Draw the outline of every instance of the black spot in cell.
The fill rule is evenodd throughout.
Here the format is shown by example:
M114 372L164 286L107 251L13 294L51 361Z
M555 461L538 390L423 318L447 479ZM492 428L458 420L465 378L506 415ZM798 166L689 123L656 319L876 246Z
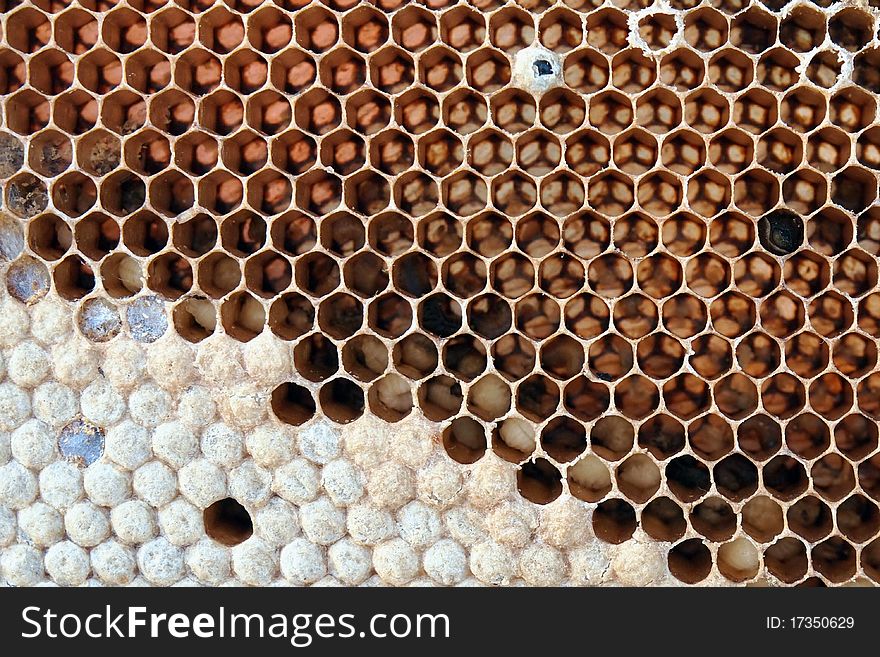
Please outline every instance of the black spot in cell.
M793 212L785 210L778 210L769 213L759 220L758 225L759 238L763 247L772 253L782 256L791 254L802 244L804 237L804 223L802 218Z
M533 66L536 76L545 76L553 74L553 69L552 65L549 61L542 59L534 61Z

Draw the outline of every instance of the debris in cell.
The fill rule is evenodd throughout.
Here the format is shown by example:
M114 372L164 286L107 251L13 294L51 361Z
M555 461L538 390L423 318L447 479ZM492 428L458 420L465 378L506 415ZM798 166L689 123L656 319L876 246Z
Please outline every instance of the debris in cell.
M152 343L162 336L168 328L168 322L165 309L165 304L160 297L153 295L138 298L128 306L126 317L132 337L139 342Z
M15 298L24 303L31 304L45 296L50 286L50 278L48 269L43 263L29 256L23 256L10 265L6 273L6 284L8 292Z
M24 248L24 235L18 220L5 214L0 214L0 260L6 260L11 261L18 257Z
M32 174L23 174L8 182L7 187L7 203L10 210L14 213L24 218L30 218L42 212L48 206L48 192L45 184Z
M79 327L85 337L96 342L105 342L119 334L122 324L118 310L114 304L104 298L93 298L84 302L80 310L78 321Z
M21 170L24 162L24 148L21 142L13 136L7 133L0 133L0 179L9 177Z

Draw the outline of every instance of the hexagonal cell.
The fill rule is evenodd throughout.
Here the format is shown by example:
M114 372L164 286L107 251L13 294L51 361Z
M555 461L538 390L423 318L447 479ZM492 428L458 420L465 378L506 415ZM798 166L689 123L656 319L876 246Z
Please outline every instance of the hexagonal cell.
M741 91L750 85L754 78L754 63L746 54L734 49L725 49L712 56L708 65L708 79L724 92L731 93Z
M639 35L652 50L662 50L669 46L673 39L678 34L678 28L675 21L675 16L671 14L660 13L657 13L641 18L639 22Z
M628 31L626 14L618 10L607 8L591 14L587 19L587 43L608 55L613 54L626 47Z
M222 65L219 59L209 51L200 49L188 49L177 61L174 72L175 81L180 88L196 96L204 96L215 90L222 80Z
M705 134L713 133L724 127L730 119L730 109L728 101L719 93L711 89L701 89L690 94L685 98L684 119L687 124L698 131ZM735 123L741 128L740 122L735 117Z
M125 143L125 160L127 165L138 173L149 176L157 174L171 164L172 151L168 140L164 135L152 130L145 130L137 133ZM87 135L78 143L78 160L84 163L87 170L97 175L104 175L119 165L120 157L119 141L111 134L100 130ZM185 143L178 142L175 146L184 147Z
M306 422L313 417L316 411L316 406L313 395L306 387L293 383L283 383L274 389L271 399L271 406L274 414L282 423L298 426Z
M59 50L49 49L34 55L30 63L30 81L32 86L38 90L48 95L57 95L69 88L74 83L74 66L66 54Z
M59 15L55 20L54 35L56 44L68 53L78 55L83 54L96 44L98 37L98 26L97 19L87 12L80 8L74 8Z
M780 196L780 183L777 177L761 169L753 168L739 175L734 182L734 203L743 213L758 217L778 204ZM817 176L812 176L808 170L802 170L802 175L795 173L788 177L785 184L793 187L788 194L784 193L786 200L804 199L803 203L814 203L819 191L811 185L821 183ZM808 189L799 189L802 182L809 186ZM799 207L798 211L806 211Z
M784 19L780 26L780 40L786 47L799 52L808 52L817 46L824 40L826 28L824 15L815 10L804 7L800 7Z
M530 14L520 9L509 7L492 15L489 21L488 36L492 45L512 55L519 50L528 46L534 42L535 34L534 21Z
M115 52L120 53L131 53L143 46L147 38L147 23L143 16L128 8L120 8L107 13L103 21L101 30L103 42Z
M588 116L590 124L606 134L616 134L631 125L633 121L633 112L631 100L621 93L613 91L607 91L591 97ZM648 125L654 124L649 120Z
M850 166L835 174L831 181L830 190L830 197L832 202L854 213L862 212L877 199L877 179L875 174L865 169L855 166Z
M196 35L196 28L194 20L178 7L170 7L150 18L150 39L153 44L162 51L174 55L178 54L190 46L194 42Z
M806 399L806 394L803 384L789 373L780 373L768 379L762 384L761 395L763 405L766 411L777 418L786 419L800 411L804 406Z
M93 290L96 282L93 270L79 255L71 254L57 265L53 271L53 276L56 290L61 297L69 301L81 299Z
M818 92L807 87L797 87L783 97L780 107L780 117L786 125L800 132L809 132L821 123L827 112L826 98Z
M610 80L610 73L609 64L603 55L593 49L582 49L569 54L564 60L563 76L567 85L577 91L583 93L590 93L604 88Z
M739 96L734 104L733 121L738 128L745 130L754 134L761 134L775 124L780 115L778 101L773 95L761 89L751 89ZM786 96L783 100L783 108L781 116L786 125L796 129L805 121L811 121L819 112L819 108L815 108L809 103L815 103L816 97L802 88ZM801 103L805 105L804 109L799 108Z
M25 89L8 98L6 102L6 119L8 128L16 133L23 135L30 135L46 127L49 123L50 109L49 104L43 96L30 89ZM79 131L84 131L94 126L94 121L86 127L92 109L97 110L97 105L94 100L84 92L75 91L56 99L56 113L61 113L72 100L82 100L84 105L91 100L89 111L80 122L78 116L73 117L72 123L83 128ZM71 124L62 120L61 128L66 128ZM76 109L72 111L76 116ZM59 103L62 111L59 111Z
M794 86L801 79L797 69L800 65L800 61L795 53L783 48L775 48L762 55L757 66L757 80L763 86L774 91L784 91Z
M52 185L52 202L56 209L70 217L76 217L81 215L95 204L98 194L94 182L81 173L75 172L67 172ZM133 191L135 196L131 200L130 211L136 210L143 202L136 187L132 190L124 185L120 190L120 199L128 200L127 192ZM112 183L107 188L107 197L105 197L103 188L101 203L108 209L114 209L123 210L123 208L114 206L114 189ZM10 181L9 195L12 202L12 181ZM140 203L136 202L141 198Z
M843 89L832 96L829 105L829 117L834 124L843 128L849 132L855 132L861 130L872 122L876 114L876 102L872 96L866 93L860 88L851 86Z
M686 213L679 213L663 221L661 235L664 246L673 254L682 257L692 255L705 245L707 231L704 223L696 217Z
M187 132L195 119L196 105L189 96L178 90L168 90L159 93L150 101L149 117L152 124L161 131L176 136ZM119 134L128 134L141 126L128 117L133 113L129 110L121 113L111 120L109 127ZM143 102L139 96L122 96L128 92L120 91L117 97L129 104L132 109L139 107L139 102ZM201 114L200 123L207 126L215 118L209 112Z
M72 146L70 141L65 135L53 130L47 130L34 135L29 145L28 151L30 167L39 174L48 177L53 177L61 173L70 166L72 159Z
M730 30L730 41L732 45L745 52L754 54L761 53L774 44L777 30L777 18L757 6L753 6L733 19Z
M664 325L673 335L685 339L692 337L703 330L708 320L708 310L703 302L693 295L682 293L670 298L662 304L662 317Z
M29 223L27 240L28 246L41 258L51 261L56 260L63 256L71 246L73 241L71 229L63 219L51 214L45 214L37 217Z
M269 78L274 88L280 92L291 94L295 94L304 90L314 82L317 76L317 66L311 55L298 49L289 49L272 58L270 66Z
M606 542L619 545L629 539L635 531L637 524L635 511L631 505L622 498L607 499L599 504L593 514L593 530L597 538Z
M27 74L27 67L20 55L10 50L4 48L0 50L0 89L5 94L9 94L15 92L23 86L26 80Z
M653 59L636 49L631 49L619 53L612 58L611 69L611 81L613 86L628 94L633 94L645 90L653 84L657 77L656 64Z
M784 523L782 510L778 503L765 496L757 496L747 502L742 508L742 523L744 531L751 537L761 543L770 543L783 529Z
M834 337L841 333L851 326L853 319L852 307L848 301L839 294L833 291L827 291L812 301L809 306L809 316L811 324L816 331L826 337Z
M8 16L6 24L6 32L11 46L22 53L34 53L47 44L51 38L52 28L50 21L43 13L32 7L27 7Z
M709 52L722 46L727 41L728 33L728 26L727 19L720 13L707 7L686 13L684 28L684 38L691 47L703 52Z
M826 50L818 53L811 59L807 69L807 77L815 84L820 87L828 89L835 85L842 71L842 62L834 51Z
M865 253L854 248L842 254L834 263L834 285L837 290L854 297L861 296L875 286L878 278L876 261Z
M113 53L104 49L97 49L86 54L77 64L77 78L86 89L101 95L108 93L121 83L123 75L122 65L118 57Z

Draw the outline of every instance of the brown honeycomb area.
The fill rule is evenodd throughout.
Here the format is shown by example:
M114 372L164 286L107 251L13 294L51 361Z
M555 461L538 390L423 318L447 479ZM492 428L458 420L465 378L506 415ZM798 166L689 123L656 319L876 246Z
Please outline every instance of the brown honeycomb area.
M566 491L594 506L593 527L599 539L621 544L640 527L655 540L669 542L670 572L687 584L705 580L713 565L732 582L752 580L751 554L782 583L840 583L861 575L880 583L880 371L877 367L880 326L878 177L880 166L878 2L677 0L655 5L647 0L300 1L292 0L0 0L0 176L3 193L0 248L21 240L25 250L6 271L8 292L24 303L36 303L51 287L71 303L85 337L104 342L125 331L147 342L166 329L151 324L157 298L166 304L169 328L194 344L218 332L244 342L267 330L292 344L297 377L273 390L270 406L281 421L298 426L318 414L343 424L369 412L394 423L417 409L444 426L443 443L452 460L473 464L489 451L518 465L518 491L537 505L549 503ZM537 43L561 63L560 84L539 95L514 78L515 53Z

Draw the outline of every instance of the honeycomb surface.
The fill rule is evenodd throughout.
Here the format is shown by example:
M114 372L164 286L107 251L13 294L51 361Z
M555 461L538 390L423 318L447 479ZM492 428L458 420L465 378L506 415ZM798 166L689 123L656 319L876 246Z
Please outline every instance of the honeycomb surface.
M56 460L134 480L152 462L174 473L202 457L169 457L143 400L114 374L123 346L195 363L190 377L148 373L176 404L222 360L231 368L214 390L218 407L237 381L252 386L253 422L233 408L223 420L249 430L271 427L302 447L302 436L366 426L388 443L412 430L438 452L431 463L463 481L478 481L481 467L511 474L485 496L534 514L564 506L598 541L594 550L659 549L661 570L683 583L880 583L880 374L878 369L880 218L878 201L880 57L877 2L690 0L345 1L245 0L0 0L0 185L0 261L7 315L30 317L34 343L23 329L4 340L2 419L9 468L20 462L33 478ZM197 508L201 534L258 563L252 533L288 581L312 582L285 572L283 543L272 545L251 522L270 501L235 490L231 473L222 492L144 504L162 525L146 540L127 539L113 524L111 542L136 552L141 577L158 540L186 550L161 521L183 504ZM78 395L94 381L71 383L60 362L72 348L110 360L94 374L126 397L129 411L108 415L85 405L55 422L39 414L55 397L38 391L53 377ZM484 576L487 550L461 538L472 578L493 584L529 579L524 570L544 547L560 552L562 581L598 583L578 576L578 557L545 537L515 542L519 573ZM151 432L152 454L128 464L103 442L122 420ZM32 421L47 427L57 451L43 461L16 454L16 433ZM405 583L387 567L404 547L352 538L349 528L341 540L373 551L369 573L388 583ZM23 503L0 499L19 520L6 545L35 547L49 572L51 545L20 537L35 495ZM21 345L51 353L48 379L22 383ZM245 451L271 478L297 454L270 459L248 439ZM62 344L45 333L47 303L74 328ZM84 495L111 516L117 505L147 498L126 486L123 496ZM620 557L618 581L641 584L631 563ZM31 558L9 548L5 577ZM366 481L384 464L353 457ZM406 582L429 570L427 554L403 535L423 562ZM306 502L352 510L331 495ZM31 410L19 414L13 401L22 390ZM207 421L186 430L205 441ZM253 376L276 365L282 376Z

